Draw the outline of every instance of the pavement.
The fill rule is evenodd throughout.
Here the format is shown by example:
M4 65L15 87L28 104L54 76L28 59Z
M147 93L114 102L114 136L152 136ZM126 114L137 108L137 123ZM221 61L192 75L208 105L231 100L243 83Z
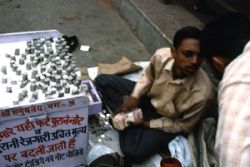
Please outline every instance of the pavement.
M198 27L202 27L202 23L195 17L187 11L174 1L170 1L166 3L162 0L129 0L125 1L119 0L113 0L112 2L120 14L127 22L138 38L144 45L145 47L151 54L158 48L166 46L171 46L173 37L176 30L184 26L191 25Z
M46 30L55 29L68 36L75 35L78 37L80 44L76 49L73 54L76 58L78 67L89 67L96 66L99 62L106 63L113 63L119 60L123 55L134 61L145 60L149 59L150 55L125 22L119 15L115 9L114 9L110 0L73 0L75 1L62 0L0 0L0 15L2 16L0 19L0 33L5 33L29 31ZM84 52L80 51L80 45L90 45L90 52Z
M176 1L166 0L75 0L73 1L63 0L0 0L0 24L0 33L6 33L47 30L55 29L68 36L77 35L80 44L73 53L76 59L77 66L81 68L86 68L96 66L100 63L113 63L118 61L124 56L133 61L145 61L149 60L154 51L158 48L166 46L171 46L174 33L177 29L187 25L192 25L202 29L204 23L203 20L187 10ZM91 147L97 144L103 144L119 152L119 143L117 143L118 134L108 125L104 126L106 120L100 114L95 117L90 119L90 126L91 130L90 139L90 143ZM155 167L154 163L151 159L143 164L133 166ZM80 50L80 45L89 45L90 49L87 53ZM98 138L104 134L104 138Z
M5 33L55 29L68 36L75 35L78 37L80 44L73 53L77 60L78 67L90 67L97 66L98 63L113 63L118 61L123 55L134 61L143 61L148 60L156 49L163 46L170 46L173 35L176 30L185 25L194 25L198 27L202 26L202 22L175 1L171 1L167 3L163 0L74 0L73 2L65 0L0 0L0 10L1 18L0 33ZM90 52L85 52L80 51L80 45L90 45Z
M174 32L181 27L187 25L193 25L198 27L202 27L203 23L189 11L188 11L176 1L172 0L74 0L73 2L65 0L0 0L0 10L1 18L0 33L5 33L29 31L46 30L55 29L68 36L75 35L78 37L80 44L74 52L78 67L90 67L97 66L98 63L113 63L118 61L123 55L134 61L144 61L149 59L151 55L157 48L165 46L170 46ZM90 45L90 52L85 52L80 51L80 45Z
M172 40L175 32L182 27L187 26L195 26L200 29L202 29L206 23L216 17L220 16L222 13L217 13L211 10L207 10L204 12L198 11L194 9L195 1L177 0L125 0L127 1L119 0L112 0L114 6L117 10L122 18L126 21L129 26L134 33L151 55L155 52L156 49L163 47L170 47L172 44ZM202 67L207 73L210 78L216 87L217 87L219 81L215 77L212 72L209 66L203 62ZM225 11L229 10L224 6L219 6Z
M122 17L125 19L132 30L150 53L151 54L158 48L164 46L170 46L172 39L174 35L175 31L184 26L191 25L196 27L202 29L205 23L209 22L213 18L220 16L228 12L238 12L250 18L250 11L249 13L250 2L246 0L237 0L239 1L231 0L201 0L205 4L202 9L198 8L197 10L197 3L194 3L199 0L124 0L112 0L114 6Z

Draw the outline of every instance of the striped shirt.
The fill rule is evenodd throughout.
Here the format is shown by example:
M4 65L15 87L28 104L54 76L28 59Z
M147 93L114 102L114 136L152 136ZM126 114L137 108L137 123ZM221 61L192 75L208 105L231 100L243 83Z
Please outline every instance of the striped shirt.
M228 65L226 69L222 80L219 87L218 101L219 103L219 117L216 137L216 141L215 148L218 158L221 167L250 167L250 42L248 42L243 51L237 58Z

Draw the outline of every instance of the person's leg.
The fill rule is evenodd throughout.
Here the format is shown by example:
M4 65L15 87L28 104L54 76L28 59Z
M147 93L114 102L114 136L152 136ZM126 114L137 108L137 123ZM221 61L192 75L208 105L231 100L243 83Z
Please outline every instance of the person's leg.
M129 127L122 131L121 130L119 138L120 140L120 146L122 151L126 158L131 160L131 161L135 163L139 163L145 160L154 154L162 152L167 155L170 155L170 152L168 148L168 143L175 138L178 134L168 133L158 129L140 127L136 126L138 127ZM151 102L150 98L146 96L142 96L140 100L141 102L139 106L141 109L143 113L143 119L147 121L151 120L152 119L156 119L162 117L156 110L151 103Z
M157 153L164 151L164 152L168 151L168 143L177 136L177 134L167 133L163 131L158 129L139 127L129 127L124 130L120 132L120 137L119 135L121 149L124 155L127 159L131 160L132 163L140 163L146 160L151 156Z
M109 107L112 111L115 111L120 104L121 104L123 100L123 96L131 94L135 85L135 82L129 80L118 76L105 74L98 75L94 82L98 92L100 92L103 103Z

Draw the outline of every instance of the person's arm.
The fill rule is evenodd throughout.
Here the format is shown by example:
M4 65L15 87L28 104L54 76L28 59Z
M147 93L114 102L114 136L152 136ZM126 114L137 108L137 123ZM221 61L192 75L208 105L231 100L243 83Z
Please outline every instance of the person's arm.
M208 106L208 105L205 100L195 104L180 118L172 118L162 117L157 119L153 119L149 121L146 121L142 119L134 122L130 122L130 125L141 125L145 127L152 128L158 128L163 130L169 133L177 133L182 132L186 133L190 132L193 128L198 122L204 114L206 106Z
M132 97L128 96L127 98L126 96L126 100L125 98L122 104L121 104L113 114L114 115L118 114L118 113L131 111L136 108L137 108L137 107L139 103L140 102L138 98L134 97Z
M137 125L136 126L140 125L146 127L148 127L149 129L150 125L150 121L146 121L142 119L139 120L138 120L131 122L131 121L127 123L131 126Z
M146 68L144 73L140 79L138 80L136 85L131 95L131 96L139 99L141 96L142 95L146 94L150 89L154 80L155 76L155 67L156 59L156 55L154 54L151 59L148 66Z
M208 102L207 100L203 100L199 102L192 105L188 111L184 113L184 115L180 118L172 118L162 117L158 119L156 119L150 120L149 125L150 128L158 128L163 130L169 133L178 133L180 132L189 133L193 128L199 121L202 117L208 104Z
M138 106L140 97L148 92L151 86L154 79L155 67L154 69L155 63L155 55L153 55L148 66L146 67L145 72L142 76L138 81L130 97L127 97L124 101L121 106L118 107L114 114L116 114L122 112L126 112L131 110L137 107Z

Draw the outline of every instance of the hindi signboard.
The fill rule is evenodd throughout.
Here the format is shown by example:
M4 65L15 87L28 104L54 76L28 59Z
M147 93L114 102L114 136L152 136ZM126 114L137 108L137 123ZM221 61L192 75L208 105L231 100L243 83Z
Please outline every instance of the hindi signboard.
M0 161L1 167L36 167L40 166L53 167L71 167L82 164L86 164L88 140L88 115L89 99L87 96L81 95L81 96L70 98L51 101L45 103L41 103L23 106L16 108L0 109Z

